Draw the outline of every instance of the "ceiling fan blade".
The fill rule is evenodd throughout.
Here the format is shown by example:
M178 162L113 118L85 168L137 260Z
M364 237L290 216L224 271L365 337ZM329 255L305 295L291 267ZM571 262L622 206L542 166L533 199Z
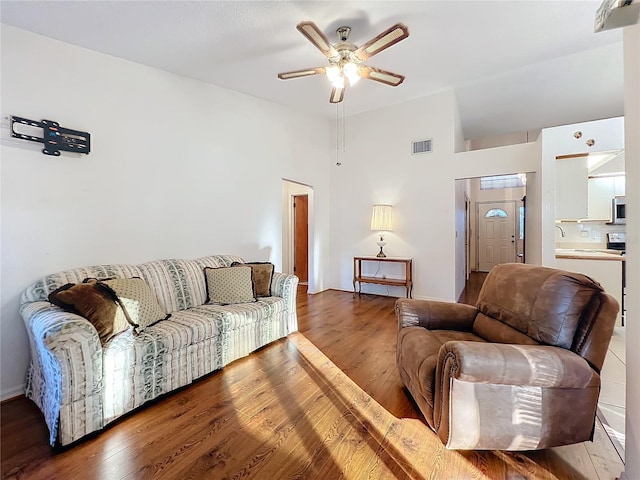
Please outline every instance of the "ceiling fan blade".
M324 67L318 67L316 68L312 68L306 69L287 72L283 72L278 74L278 78L283 79L299 78L313 75L326 73Z
M332 87L332 89L330 97L330 103L338 103L342 102L344 95L344 87L339 88L337 87Z
M361 67L359 72L361 77L376 81L391 86L398 86L404 81L405 77L401 75L383 70L372 67Z
M301 22L295 27L328 58L339 58L340 56L336 49L331 44L328 39L320 30L315 23L306 21L307 22Z
M360 61L364 61L374 55L394 45L409 36L409 28L399 22L357 49L354 54Z

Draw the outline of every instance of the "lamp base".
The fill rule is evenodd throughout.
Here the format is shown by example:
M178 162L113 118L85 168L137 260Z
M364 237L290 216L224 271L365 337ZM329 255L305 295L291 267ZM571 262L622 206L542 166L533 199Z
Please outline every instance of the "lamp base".
M380 235L380 241L376 242L379 247L380 247L380 251L377 255L378 258L385 258L386 256L383 251L383 248L386 244L385 240L384 242L384 237L382 233Z

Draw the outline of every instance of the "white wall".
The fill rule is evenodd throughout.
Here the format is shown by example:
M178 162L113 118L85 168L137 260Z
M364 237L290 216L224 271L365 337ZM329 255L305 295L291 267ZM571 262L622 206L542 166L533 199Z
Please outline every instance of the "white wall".
M454 300L461 281L456 278L456 179L503 173L535 172L540 166L539 148L535 142L471 152L454 153L460 147L456 101L452 91L439 94L349 118L347 149L342 166L331 170L331 241L332 285L347 290L352 288L353 255L376 255L375 233L369 230L371 206L376 203L388 203L394 206L394 231L386 236L385 252L390 256L412 257L414 261L414 297ZM410 154L412 140L433 138L433 153L414 156ZM404 296L404 289L364 284L364 292ZM397 272L385 272L383 266L379 272L393 277Z
M627 294L626 351L626 405L625 452L626 462L624 479L631 480L640 478L640 382L637 375L640 370L640 350L637 346L640 341L640 271L640 190L638 186L640 182L640 24L624 28L624 59L625 75L624 79L625 93L625 116L626 196L629 213L627 221Z
M332 285L347 290L353 288L353 255L374 255L378 252L376 233L370 230L372 204L385 203L394 206L394 230L385 237L387 244L384 250L388 256L414 257L414 297L453 298L454 182L443 183L443 170L448 170L453 156L453 95L448 92L360 115L349 117L346 142L347 148L343 155L342 165L331 169L331 241ZM362 292L404 296L404 288L364 284ZM433 153L411 156L411 141L433 138ZM400 274L390 266L384 265L379 274L385 273L390 277Z
M466 150L476 150L523 143L533 142L537 138L538 138L541 132L539 131L530 131L516 132L467 140L465 143L467 147Z
M26 332L17 310L22 289L41 276L68 268L105 263L137 263L160 258L192 258L212 254L237 254L251 260L274 261L278 270L282 268L282 178L286 178L314 186L315 272L322 272L328 269L330 122L222 88L52 40L2 24L1 38L2 84L2 114L58 121L62 126L90 132L92 143L90 155L63 154L59 157L45 156L28 141L4 141L1 148L2 294L0 328L1 398L22 392L29 353ZM324 273L317 273L316 288L324 289Z

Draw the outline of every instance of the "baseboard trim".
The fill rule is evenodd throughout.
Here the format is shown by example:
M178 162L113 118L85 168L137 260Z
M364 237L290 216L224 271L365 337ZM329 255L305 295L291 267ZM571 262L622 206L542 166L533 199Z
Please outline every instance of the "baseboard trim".
M26 385L22 383L21 385L12 387L4 390L0 393L0 402L3 402L25 395Z
M333 290L330 288L325 288L325 289L314 291L309 291L308 289L307 293L311 295L314 295L331 290Z

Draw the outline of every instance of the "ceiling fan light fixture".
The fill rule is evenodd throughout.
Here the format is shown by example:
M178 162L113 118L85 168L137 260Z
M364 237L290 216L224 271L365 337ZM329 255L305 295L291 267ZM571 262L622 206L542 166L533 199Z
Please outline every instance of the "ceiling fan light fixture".
M359 70L358 66L352 62L347 62L343 67L344 74L348 79L351 86L355 85L358 81L360 79Z
M372 67L362 64L365 60L390 47L409 36L409 29L404 25L399 23L386 30L363 45L359 47L348 41L351 28L346 26L337 28L339 42L332 45L326 36L312 21L302 21L296 27L311 43L325 55L329 62L329 66L279 73L278 78L283 79L299 78L324 73L333 86L329 103L340 103L343 99L347 79L352 87L360 78L364 78L395 87L401 84L404 80L404 76Z
M332 85L336 88L341 89L345 87L345 80L344 76L338 76L332 81Z
M342 77L342 73L341 69L338 65L334 65L327 68L326 69L326 73L327 77L332 84L341 77Z

